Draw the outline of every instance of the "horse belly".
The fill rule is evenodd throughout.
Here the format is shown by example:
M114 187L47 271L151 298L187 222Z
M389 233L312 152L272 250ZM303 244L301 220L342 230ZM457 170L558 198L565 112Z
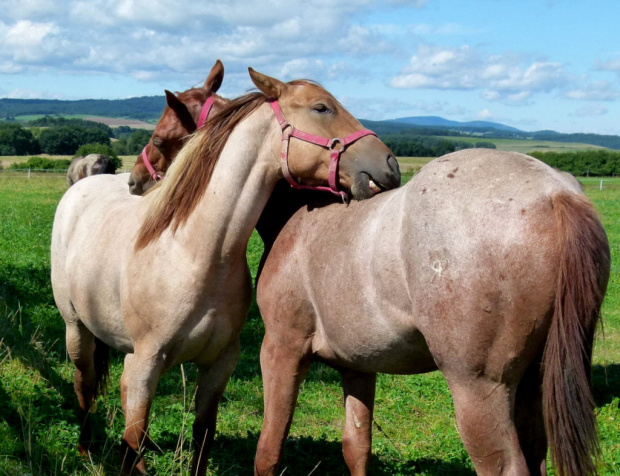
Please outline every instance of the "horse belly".
M318 314L317 339L317 356L333 364L365 372L399 374L416 374L436 370L436 366L423 334L417 326L416 315L411 308L405 291L402 286L394 286L390 278L398 279L397 272L383 279L365 280L366 287L359 282L351 287L351 280L348 285L335 286L324 286L322 291L327 291L328 295L322 297L317 291L315 305Z

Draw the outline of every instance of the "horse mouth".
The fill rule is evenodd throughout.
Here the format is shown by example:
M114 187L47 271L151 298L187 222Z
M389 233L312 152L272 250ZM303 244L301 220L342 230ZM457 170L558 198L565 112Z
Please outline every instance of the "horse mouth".
M375 194L382 192L384 189L382 188L378 185L371 179L369 177L368 185L369 189Z
M367 172L361 172L352 187L351 190L353 197L358 200L368 199L388 189L384 184L375 179Z

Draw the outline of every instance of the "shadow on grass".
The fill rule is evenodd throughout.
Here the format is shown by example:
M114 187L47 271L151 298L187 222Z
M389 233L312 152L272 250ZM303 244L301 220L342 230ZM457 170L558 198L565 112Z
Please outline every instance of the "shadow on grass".
M592 372L593 390L596 406L600 407L611 403L614 398L620 397L620 364L611 364L606 366L600 365L594 365Z
M288 439L284 448L284 453L278 473L285 475L305 475L340 476L348 472L342 453L341 443L320 438L301 437ZM253 465L256 447L259 435L248 432L247 437L239 438L217 437L211 454L211 466L219 468L218 474L235 475L249 474ZM458 462L448 462L430 458L423 458L413 461L404 462L392 459L381 459L375 455L371 463L370 474L388 476L398 475L441 474L471 476L476 473L466 464Z

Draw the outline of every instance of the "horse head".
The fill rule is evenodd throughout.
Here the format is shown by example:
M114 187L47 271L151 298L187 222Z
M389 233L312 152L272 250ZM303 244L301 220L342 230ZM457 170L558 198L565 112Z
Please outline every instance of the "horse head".
M141 195L155 184L158 179L162 177L184 144L188 136L204 123L209 112L208 108L212 106L212 111L219 110L225 100L215 94L223 82L224 68L220 60L217 60L201 88L192 88L186 91L174 94L166 90L166 106L154 130L149 142L137 159L128 181L130 192L136 195Z
M293 188L310 188L330 191L347 199L349 191L354 199L370 198L380 191L398 187L401 179L398 163L392 152L373 132L366 129L328 92L318 84L305 80L299 80L286 83L249 69L251 78L256 86L269 100L282 129L281 156L282 173Z

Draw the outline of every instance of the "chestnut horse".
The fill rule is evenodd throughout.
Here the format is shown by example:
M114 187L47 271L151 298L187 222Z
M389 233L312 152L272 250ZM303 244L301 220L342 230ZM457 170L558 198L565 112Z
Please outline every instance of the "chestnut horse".
M167 178L143 198L128 194L124 176L98 176L78 183L61 198L54 221L51 250L52 284L56 303L65 321L68 353L75 366L75 389L82 411L89 412L106 376L107 348L111 346L126 354L121 382L121 400L126 423L123 439L124 455L122 473L147 472L142 450L147 437L149 411L158 380L165 371L187 360L196 363L198 374L193 431L194 452L191 474L204 474L215 431L217 405L239 357L239 337L250 303L252 286L245 255L248 240L277 181L284 176L295 176L296 183L324 187L326 183L357 199L372 197L376 187L391 188L398 185L401 178L390 150L358 122L322 87L307 81L282 82L251 70L249 75L260 91L231 101L188 141L169 170ZM349 145L345 153L324 137L344 137L340 142ZM82 253L85 247L100 250L95 256ZM291 127L290 122L307 132ZM81 438L82 448L89 443Z
M353 202L346 210L321 197L308 199L297 192L276 188L256 227L265 241L265 253L257 287L257 301L266 327L261 356L265 403L264 420L255 461L255 475L275 475L291 422L299 389L313 359L337 368L343 376L346 416L343 441L344 458L352 475L366 475L371 453L371 426L377 373L414 374L440 370L447 381L454 402L460 435L479 475L544 475L547 447L558 475L571 476L595 474L594 456L598 448L590 375L593 340L609 275L610 255L606 234L595 211L575 180L570 180L536 159L518 153L470 149L443 156L426 165L407 185L363 202Z
M116 170L113 162L107 156L100 154L90 154L86 156L75 157L71 162L67 172L67 183L69 187L78 181L88 176L102 174L114 174Z
M226 100L214 94L222 84L224 73L224 67L220 60L217 60L201 88L194 88L175 94L165 90L166 105L149 141L137 159L128 181L130 193L137 195L141 195L153 186L166 172L172 160L178 153L191 133L204 124L208 116L211 116L221 109Z

